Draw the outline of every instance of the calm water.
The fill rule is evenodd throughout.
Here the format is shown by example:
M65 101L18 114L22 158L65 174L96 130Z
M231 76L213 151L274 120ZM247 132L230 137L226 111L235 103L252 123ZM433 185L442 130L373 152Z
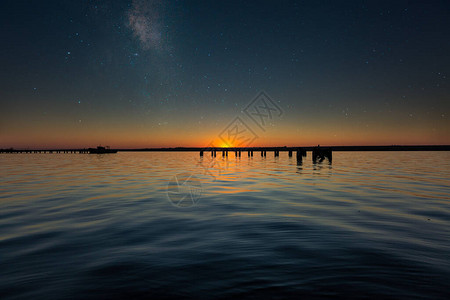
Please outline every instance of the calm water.
M211 166L209 153L201 160L196 153L122 153L106 155L66 154L0 154L0 299L27 298L172 298L282 298L304 296L311 298L334 296L350 298L378 297L389 298L449 298L450 271L450 152L335 152L332 163L312 164L310 153L301 166L283 152L278 159L271 153L264 159L257 152L252 159L245 152L240 159L231 154L224 160L219 152L215 165ZM177 177L180 187L176 188L174 175L185 173Z

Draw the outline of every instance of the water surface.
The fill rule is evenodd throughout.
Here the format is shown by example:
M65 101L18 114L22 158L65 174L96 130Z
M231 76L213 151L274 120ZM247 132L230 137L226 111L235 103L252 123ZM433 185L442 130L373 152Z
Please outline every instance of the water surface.
M201 159L197 153L130 152L106 155L71 154L0 154L0 297L4 299L27 298L162 298L278 298L295 297L322 298L332 296L351 298L449 298L447 286L450 276L450 152L335 152L332 163L313 164L309 153L301 164L283 152L277 159L270 152L265 159L255 152L250 159L245 152L237 159L232 152L228 158L222 158L220 152L214 162L208 153ZM174 189L173 177L191 176L191 185ZM171 201L189 192L194 192L192 203Z

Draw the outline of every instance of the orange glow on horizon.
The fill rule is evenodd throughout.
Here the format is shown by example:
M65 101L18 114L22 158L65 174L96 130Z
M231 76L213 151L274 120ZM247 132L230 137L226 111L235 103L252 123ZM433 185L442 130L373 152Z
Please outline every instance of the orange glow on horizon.
M264 131L253 128L257 136L249 145L245 139L239 140L223 141L220 134L224 131L220 123L209 126L182 125L177 124L158 127L154 126L129 123L90 123L86 122L76 126L65 123L59 120L48 123L23 123L19 126L13 126L12 122L0 129L0 148L14 148L18 149L35 148L47 149L56 148L84 148L95 147L99 145L108 145L112 148L123 149L174 147L236 147L241 146L266 147L281 146L294 147L322 145L327 146L423 145L450 145L450 138L448 122L445 118L436 123L424 124L419 123L397 124L378 122L373 122L368 126L358 126L351 122L345 123L332 120L325 122L310 120L300 124L295 120L269 128Z

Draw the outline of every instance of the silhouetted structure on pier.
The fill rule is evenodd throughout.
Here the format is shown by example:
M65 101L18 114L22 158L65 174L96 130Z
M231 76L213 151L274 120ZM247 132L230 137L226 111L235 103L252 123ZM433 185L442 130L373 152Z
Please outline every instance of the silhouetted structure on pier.
M109 146L103 147L104 146L99 146L96 148L89 148L88 150L90 154L104 154L113 153L117 153L117 150L110 149L110 147Z

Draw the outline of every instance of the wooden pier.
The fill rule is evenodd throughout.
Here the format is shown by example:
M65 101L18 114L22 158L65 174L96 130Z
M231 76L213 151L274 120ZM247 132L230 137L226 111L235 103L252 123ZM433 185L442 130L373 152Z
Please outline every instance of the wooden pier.
M261 157L267 157L267 151L274 153L274 157L279 157L281 152L287 152L289 157L293 157L293 153L295 152L297 161L302 161L303 157L307 157L307 150L301 147L253 147L249 148L249 147L243 148L245 147L237 148L233 147L225 148L215 148L212 147L208 148L198 149L200 157L203 157L205 152L210 152L212 157L216 157L217 150L222 152L222 157L227 158L229 152L234 152L234 157L241 157L242 152L246 151L248 157L253 157L255 151L260 152ZM321 162L326 158L331 162L332 156L332 148L327 148L315 147L311 149L314 162L318 161ZM172 150L166 150L169 151L196 151L191 149L187 150L180 150L182 149Z
M34 150L26 149L15 149L11 148L7 149L0 149L0 153L8 153L25 154L29 153L40 154L52 154L56 153L56 154L60 153L85 154L99 154L116 153L119 151L116 149L110 149L109 146L103 147L104 146L99 146L96 148L70 149L32 149Z
M90 149L35 149L31 150L27 149L0 149L0 153L8 153L25 154L29 153L50 154L65 153L80 154L86 154L90 153Z

